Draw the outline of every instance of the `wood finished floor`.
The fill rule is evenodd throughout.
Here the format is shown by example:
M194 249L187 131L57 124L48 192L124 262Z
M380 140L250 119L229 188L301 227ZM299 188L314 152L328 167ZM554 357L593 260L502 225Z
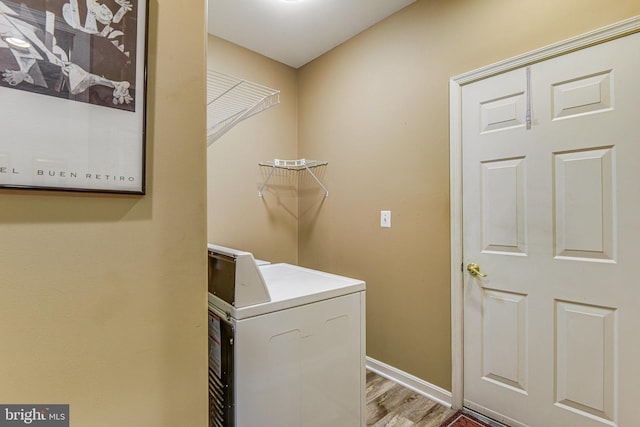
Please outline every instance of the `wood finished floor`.
M375 427L437 427L456 411L427 398L373 372L367 371L366 385L367 419L367 425Z

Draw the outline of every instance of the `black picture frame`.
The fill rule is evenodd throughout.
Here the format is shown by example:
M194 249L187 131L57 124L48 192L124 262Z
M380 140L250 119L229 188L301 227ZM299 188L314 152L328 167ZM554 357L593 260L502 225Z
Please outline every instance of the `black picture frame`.
M146 120L148 19L148 0L0 0L0 188L119 193L145 195Z

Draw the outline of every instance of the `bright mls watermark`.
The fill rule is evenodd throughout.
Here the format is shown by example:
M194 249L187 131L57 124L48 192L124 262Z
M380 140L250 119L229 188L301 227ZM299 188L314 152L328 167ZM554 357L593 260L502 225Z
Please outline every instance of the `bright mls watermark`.
M69 427L69 404L64 404L38 405L30 404L19 405L17 404L0 404L0 427L32 426L35 427Z

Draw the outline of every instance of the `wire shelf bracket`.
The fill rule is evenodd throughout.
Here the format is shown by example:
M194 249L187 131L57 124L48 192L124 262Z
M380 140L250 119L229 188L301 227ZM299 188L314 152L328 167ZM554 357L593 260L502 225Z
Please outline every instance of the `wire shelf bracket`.
M329 193L318 177L315 175L311 169L321 166L325 166L329 162L323 161L302 159L290 160L275 159L272 161L259 162L259 166L271 167L272 168L258 192L258 196L262 198L264 188L272 176L276 169L283 169L297 171L306 170L325 192L325 198L328 197Z
M212 144L239 122L279 104L279 97L280 91L241 79L229 76L213 70L207 70L207 147Z

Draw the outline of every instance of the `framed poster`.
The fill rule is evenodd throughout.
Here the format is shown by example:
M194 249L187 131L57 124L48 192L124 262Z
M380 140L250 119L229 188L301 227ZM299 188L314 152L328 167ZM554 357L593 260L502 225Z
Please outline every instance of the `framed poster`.
M0 0L0 188L20 188L145 194L145 168L147 0Z

